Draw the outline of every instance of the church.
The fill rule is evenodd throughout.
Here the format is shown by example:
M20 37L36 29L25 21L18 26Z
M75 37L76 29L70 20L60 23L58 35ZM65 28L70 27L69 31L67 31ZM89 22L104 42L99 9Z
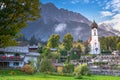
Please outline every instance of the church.
M98 37L98 26L96 22L94 20L93 23L91 25L91 37L89 38L91 38L89 43L90 49L90 54L100 54L101 50L100 52L100 43Z

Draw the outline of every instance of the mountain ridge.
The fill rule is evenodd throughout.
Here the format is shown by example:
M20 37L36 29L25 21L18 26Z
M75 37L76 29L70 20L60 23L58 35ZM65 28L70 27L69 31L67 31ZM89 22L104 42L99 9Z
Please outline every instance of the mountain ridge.
M86 41L84 40L86 40L90 37L91 33L91 28L90 26L92 22L90 21L85 17L79 13L78 13L71 11L66 10L62 8L58 9L55 5L51 3L46 3L48 4L42 4L40 8L41 10L41 18L33 22L29 22L28 25L28 26L21 30L21 31L26 38L29 39L34 35L35 35L36 39L41 39L43 41L47 41L51 34L60 34L61 41L63 37L66 33L71 33L73 35L74 39L74 40L78 40L78 39ZM99 35L102 36L113 36L117 35L115 33L108 30L102 27L106 27L104 25L100 25L98 29ZM113 32L113 29L109 29L112 30ZM120 34L120 32L117 33Z

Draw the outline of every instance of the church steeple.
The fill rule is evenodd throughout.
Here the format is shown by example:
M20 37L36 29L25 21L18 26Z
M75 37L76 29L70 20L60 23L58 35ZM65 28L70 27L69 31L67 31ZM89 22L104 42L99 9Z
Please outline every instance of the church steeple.
M96 22L94 20L92 24L91 25L92 30L94 28L98 28L98 26Z
M90 48L90 54L100 54L100 43L98 37L98 26L96 22L94 20L93 23L91 25L91 35Z

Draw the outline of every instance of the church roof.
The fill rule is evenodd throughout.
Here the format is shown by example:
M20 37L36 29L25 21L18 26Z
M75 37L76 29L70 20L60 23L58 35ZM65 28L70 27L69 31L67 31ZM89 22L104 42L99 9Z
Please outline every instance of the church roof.
M96 22L94 20L92 24L91 25L92 30L94 28L98 28L98 26Z
M92 39L91 36L90 38L89 36L88 43L90 43Z

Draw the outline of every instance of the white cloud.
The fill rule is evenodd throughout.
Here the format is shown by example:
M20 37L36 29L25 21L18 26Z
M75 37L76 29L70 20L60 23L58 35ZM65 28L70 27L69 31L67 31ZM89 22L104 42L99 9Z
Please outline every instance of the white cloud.
M74 30L78 32L83 29L79 26L80 27L75 28Z
M113 16L111 15L115 14L109 11L102 11L101 13L102 17Z
M84 0L85 3L89 3L89 0Z
M110 4L108 2L107 5L106 4L105 9L109 9L110 8Z
M63 23L59 23L61 24L56 25L55 30L55 32L61 32L65 30L67 26L67 24Z
M112 0L108 2L107 1L105 9L112 9L113 12L120 12L120 0Z
M120 2L120 0L112 0L111 2L112 4L116 4Z
M79 35L79 33L82 29L79 25L78 27L74 29L75 35Z
M120 14L116 14L114 17L113 15L113 19L120 19Z
M111 20L107 20L101 23L105 23L111 25L113 28L117 30L120 31L120 0L111 0L112 1L106 2L106 5L105 8L104 7L105 11L101 12L102 16L106 17L108 16L111 17ZM107 12L105 12L107 10ZM109 9L110 11L108 11ZM111 11L111 12L110 12Z
M81 1L79 0L71 0L71 3L74 4L79 3Z
M115 25L114 28L115 29L119 31L120 31L120 23L119 23Z
M111 20L108 20L101 23L105 23L110 25L114 28L113 29L119 30L117 31L120 31L120 14L117 14L113 16Z
M70 1L72 4L76 4L81 2L88 3L91 1L89 0L72 0Z

